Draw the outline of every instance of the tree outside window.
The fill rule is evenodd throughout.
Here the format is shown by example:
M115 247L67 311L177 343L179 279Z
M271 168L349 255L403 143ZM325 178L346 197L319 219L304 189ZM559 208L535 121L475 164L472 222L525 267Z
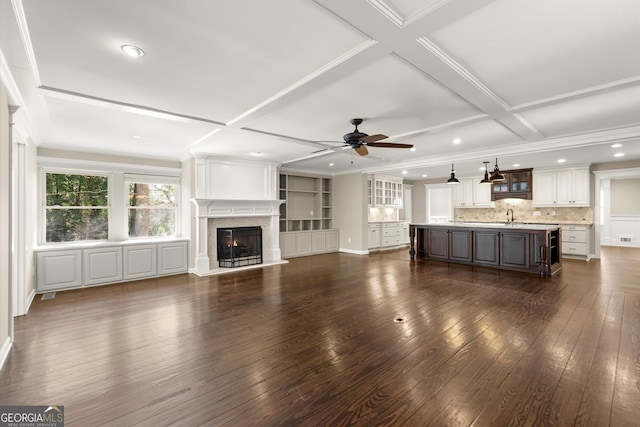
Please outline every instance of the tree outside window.
M86 240L108 240L108 176L64 174L58 173L46 173L46 242L60 242Z
M175 236L176 209L176 186L169 184L157 184L134 182L128 183L129 191L128 222L128 233L129 237L144 237Z

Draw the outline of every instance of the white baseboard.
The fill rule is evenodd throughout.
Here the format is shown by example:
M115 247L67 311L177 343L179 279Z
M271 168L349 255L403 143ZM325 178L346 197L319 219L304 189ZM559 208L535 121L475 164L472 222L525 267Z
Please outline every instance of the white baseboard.
M0 349L0 370L1 370L9 354L10 350L12 346L12 341L10 337L7 337L6 341L5 341Z
M342 248L340 248L338 252L345 253L360 255L368 255L370 251L366 250L362 251L363 250L357 250Z
M27 314L34 299L36 295L36 291L37 290L33 289L26 301L24 314L26 315Z

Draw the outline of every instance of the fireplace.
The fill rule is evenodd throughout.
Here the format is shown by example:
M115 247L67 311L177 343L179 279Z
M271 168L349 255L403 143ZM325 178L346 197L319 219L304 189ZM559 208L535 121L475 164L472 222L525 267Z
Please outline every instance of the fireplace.
M262 264L263 260L262 253L262 228L258 226L250 227L237 227L217 228L217 256L219 268L234 268L258 264Z

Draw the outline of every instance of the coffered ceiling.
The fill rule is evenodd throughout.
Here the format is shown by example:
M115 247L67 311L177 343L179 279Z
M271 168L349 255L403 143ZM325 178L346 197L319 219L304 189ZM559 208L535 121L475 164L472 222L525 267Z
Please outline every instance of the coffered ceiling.
M640 160L640 0L268 0L218 0L214 1L138 0L1 0L0 42L3 80L15 102L23 107L19 116L40 147L173 160L186 158L192 153L264 159L284 164L289 169L321 173L377 172L413 179L446 177L453 162L458 175L478 175L482 162L499 160L501 168L557 166L561 157L565 165ZM343 150L342 135L353 131L350 118L364 118L360 132L389 135L388 141L415 145L415 149L369 148L369 155L362 157L349 148ZM121 45L136 45L146 52L141 58L131 58L122 53Z

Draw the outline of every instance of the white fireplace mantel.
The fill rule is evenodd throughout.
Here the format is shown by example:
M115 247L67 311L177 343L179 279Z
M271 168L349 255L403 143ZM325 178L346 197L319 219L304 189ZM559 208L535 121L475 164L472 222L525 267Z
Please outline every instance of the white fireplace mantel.
M210 266L210 259L208 239L209 218L232 218L265 217L269 218L270 247L262 249L270 251L271 263L282 263L279 241L279 206L285 201L281 200L243 200L221 199L197 199L191 199L196 208L196 225L195 242L196 250L194 268L197 275L206 275L215 273Z

